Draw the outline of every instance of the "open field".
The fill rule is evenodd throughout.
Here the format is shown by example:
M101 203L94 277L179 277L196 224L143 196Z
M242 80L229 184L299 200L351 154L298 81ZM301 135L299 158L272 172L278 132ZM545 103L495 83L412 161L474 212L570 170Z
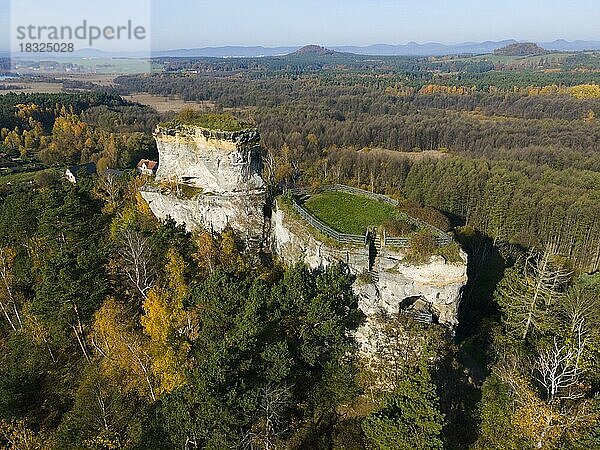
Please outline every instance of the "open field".
M396 209L394 206L365 197L342 192L332 191L334 192L324 192L316 194L308 198L303 205L305 209L329 226L342 233L360 235L364 234L367 228L380 226L385 220L396 216Z
M115 75L107 74L71 74L64 76L57 77L57 82L38 81L29 79L6 79L0 81L0 95L11 92L20 93L57 93L66 92L62 80L90 82L99 86L108 87L114 86ZM160 113L171 112L179 112L186 108L191 108L203 112L210 112L214 110L216 103L212 101L184 101L178 96L173 96L159 95L144 93L137 93L132 95L123 96L123 98L129 101L149 106L155 109ZM2 89L2 86L10 86L12 89Z
M63 80L89 82L93 83L100 86L109 87L114 86L114 75L102 74L79 74L77 75L58 76L55 82L39 81L32 79L6 79L0 81L0 94L11 92L20 93L60 93L66 91L63 84ZM2 86L10 86L11 89L2 89ZM11 87L18 86L17 90Z
M213 110L215 106L215 102L205 101L199 101L195 102L185 101L178 97L174 96L164 96L144 93L140 93L126 96L123 96L126 100L146 105L156 109L159 113L170 112L168 111L178 112L186 108L190 108L204 112L209 112Z
M68 74L59 78L66 80L79 81L90 82L96 84L100 86L107 86L107 87L115 85L114 80L118 75L112 74L100 73L95 74Z
M75 64L83 67L85 70L95 74L118 74L116 75L129 74L144 73L152 71L154 65L149 59L125 58L112 58L75 57L71 58L61 58L56 60L64 64L66 63Z
M83 73L73 73L69 74L54 74L55 82L41 81L26 78L22 79L18 78L9 78L0 80L0 87L5 86L17 86L21 89L14 89L8 90L0 89L0 93L12 92L23 93L58 93L66 91L62 81L77 81L93 83L96 85L104 87L111 87L115 85L114 80L118 75L113 74L91 73L87 74Z
M6 80L0 81L0 94L3 94L11 92L18 93L58 93L63 92L63 87L62 83L37 82L8 79ZM17 86L19 89L2 89L2 86Z
M159 70L161 68L148 59L134 58L65 56L46 55L42 58L33 55L27 58L19 57L13 58L13 61L17 63L19 72L31 74L46 74L52 76L61 76L74 71L84 74L116 74L118 75L127 74L149 73L155 69ZM36 64L39 60L56 62L62 65L55 67L40 71Z

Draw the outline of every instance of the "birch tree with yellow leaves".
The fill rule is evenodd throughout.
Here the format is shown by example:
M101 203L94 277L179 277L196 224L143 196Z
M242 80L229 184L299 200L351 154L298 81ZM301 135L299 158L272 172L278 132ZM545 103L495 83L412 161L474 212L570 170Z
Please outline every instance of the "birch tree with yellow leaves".
M158 382L157 394L172 391L185 383L185 359L190 347L187 341L186 332L188 325L187 315L183 303L188 294L188 287L184 278L185 264L183 258L173 248L167 252L166 279L165 286L156 286L151 289L143 303L144 315L140 318L145 334L149 337L150 343L149 350L152 357L152 370Z

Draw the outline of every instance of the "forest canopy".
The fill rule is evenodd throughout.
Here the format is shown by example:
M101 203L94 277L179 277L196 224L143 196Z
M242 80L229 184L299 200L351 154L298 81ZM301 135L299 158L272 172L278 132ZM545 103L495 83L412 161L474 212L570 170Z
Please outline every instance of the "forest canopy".
M110 93L100 84L67 81L71 94L0 94L0 449L220 449L224 448L293 449L591 449L600 447L600 276L600 67L597 53L545 54L522 58L500 55L436 57L371 57L319 51L272 58L158 58L164 72L117 77ZM430 235L408 227L400 218L410 214L453 235L452 253L466 252L468 282L462 289L457 328L420 323L399 314L383 318L382 338L390 346L365 363L352 336L365 320L352 284L368 281L370 274L352 274L343 263L312 271L301 263L285 266L270 251L250 251L243 237L227 227L221 234L199 228L192 233L172 220L158 221L138 191L148 180L132 170L139 159L158 157L152 133L158 123L191 123L228 132L257 126L264 151L263 177L273 198L292 186L316 190L326 184L342 183L391 196L399 201L399 210L377 209L376 222L392 236L411 233L412 264L422 264L436 249ZM134 92L204 102L204 112L162 113L120 97ZM315 197L311 208L334 227L341 214L329 205L335 201L347 216L369 213L371 205ZM95 163L99 173L84 176L74 185L60 178L67 165ZM363 232L372 222L356 221L348 231ZM437 252L451 264L450 253Z

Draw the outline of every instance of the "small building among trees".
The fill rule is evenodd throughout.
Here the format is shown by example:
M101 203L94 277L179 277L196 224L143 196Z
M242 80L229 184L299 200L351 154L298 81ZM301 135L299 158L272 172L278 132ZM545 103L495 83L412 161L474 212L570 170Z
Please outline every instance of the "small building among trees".
M139 173L146 175L153 175L155 174L158 167L158 162L150 160L145 159L141 159L137 165L137 169Z
M95 163L88 163L86 164L76 165L68 168L65 172L65 176L70 183L76 184L79 180L81 174L88 175L92 175L96 173L96 167Z

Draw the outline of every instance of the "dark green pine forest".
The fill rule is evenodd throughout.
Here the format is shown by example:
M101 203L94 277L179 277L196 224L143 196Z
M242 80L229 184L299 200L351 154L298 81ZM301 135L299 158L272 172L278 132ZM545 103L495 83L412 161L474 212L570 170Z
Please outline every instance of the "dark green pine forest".
M161 59L159 73L117 77L112 88L69 80L60 94L0 94L0 448L13 449L504 449L600 449L600 80L597 55L588 53L522 59L370 57L330 53L254 59ZM205 112L229 114L258 127L264 152L263 176L274 196L285 187L341 183L388 195L400 201L402 210L452 233L468 256L468 283L463 289L458 328L422 324L402 316L385 318L393 361L381 354L366 366L351 335L365 319L350 286L356 279L343 264L312 272L302 264L284 266L268 251L248 251L236 232L189 231L172 221L158 222L138 192L146 180L133 170L139 158L158 158L151 130L175 116L123 98L140 93L183 99ZM74 186L61 178L66 166L94 161L99 174L85 176ZM107 168L125 171L117 178L102 176Z

